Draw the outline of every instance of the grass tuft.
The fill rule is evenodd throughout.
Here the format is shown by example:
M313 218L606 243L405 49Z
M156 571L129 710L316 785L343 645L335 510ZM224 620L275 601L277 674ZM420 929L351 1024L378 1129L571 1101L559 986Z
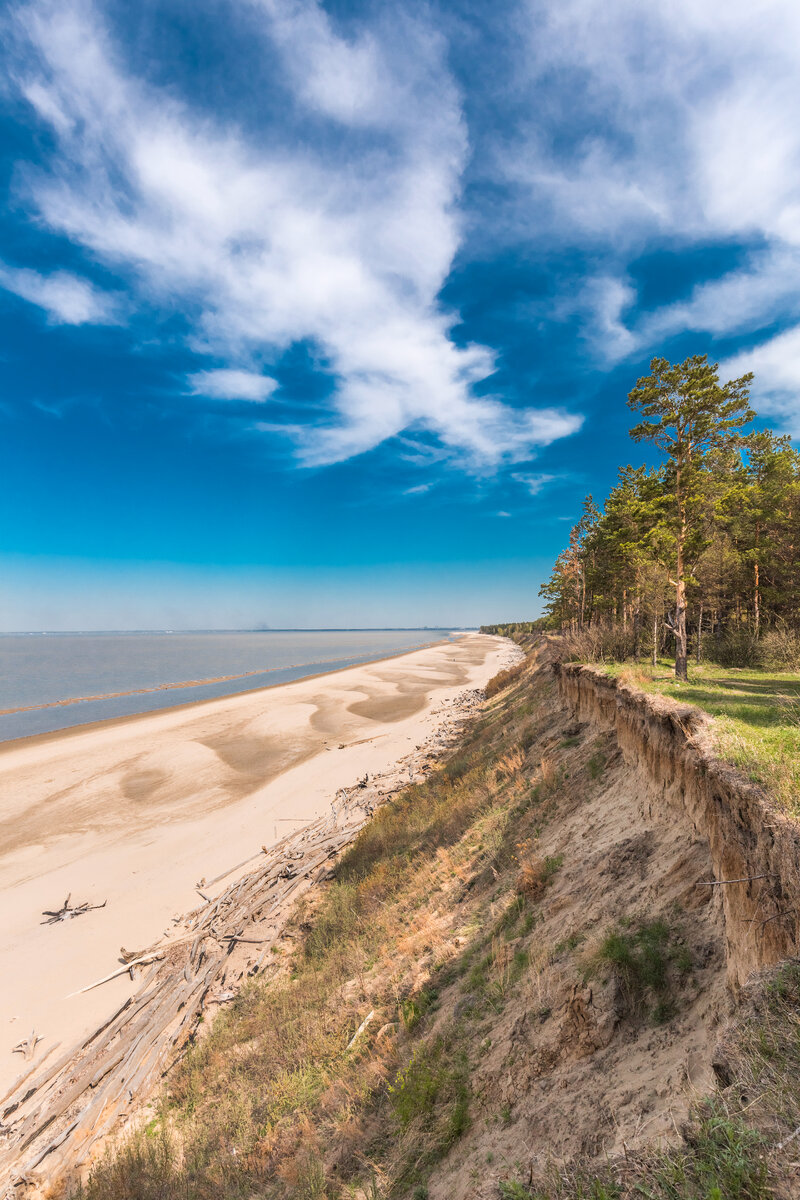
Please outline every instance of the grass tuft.
M588 964L589 972L609 967L618 980L631 1012L641 1015L648 1013L655 1024L663 1024L674 1016L676 1009L673 988L676 976L684 976L691 968L691 959L687 948L678 935L664 919L658 919L626 927L621 924L608 931Z
M557 872L563 866L564 856L560 854L555 856L535 857L522 864L516 883L517 893L531 900L539 900Z

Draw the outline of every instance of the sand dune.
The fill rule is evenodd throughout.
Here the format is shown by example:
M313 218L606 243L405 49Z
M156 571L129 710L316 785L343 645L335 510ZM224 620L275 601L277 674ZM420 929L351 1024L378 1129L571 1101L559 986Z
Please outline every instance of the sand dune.
M174 916L197 904L196 881L216 876L300 823L315 819L326 809L338 788L388 768L428 735L444 717L432 713L464 688L480 686L508 660L507 643L479 635L466 635L457 641L282 686L0 744L0 1090L13 1081L23 1065L11 1048L34 1029L42 1038L39 1054L59 1040L69 1044L124 998L132 986L127 976L78 998L66 996L117 967L120 946L152 945ZM57 925L40 925L42 910L58 908L69 892L76 902L107 903L105 908Z

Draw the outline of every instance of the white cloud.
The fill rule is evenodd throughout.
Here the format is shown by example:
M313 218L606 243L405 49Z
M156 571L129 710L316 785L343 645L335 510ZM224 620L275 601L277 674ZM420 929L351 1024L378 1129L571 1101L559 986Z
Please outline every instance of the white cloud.
M192 373L186 376L194 394L220 399L233 400L265 401L278 386L275 380L267 376L246 370L231 368L221 368Z
M51 322L74 325L87 323L102 324L115 324L118 320L118 298L97 290L88 281L65 271L59 271L46 275L30 269L12 268L0 262L0 286L46 311Z
M723 336L755 329L800 310L800 7L795 0L648 0L558 0L522 0L518 9L519 59L513 86L518 102L530 115L516 122L510 140L492 160L520 190L515 228L536 241L584 246L628 263L655 241L679 250L711 241L747 241L761 249L723 279L698 286L688 299L636 324L617 320L612 305L597 304L592 322L597 352L612 361L631 353L659 349L658 339L693 328Z
M800 324L780 334L757 347L733 356L719 365L721 378L737 378L750 371L755 374L753 393L759 400L759 410L778 417L793 437L800 437Z
M50 231L66 236L123 276L141 302L196 314L191 345L231 363L277 354L300 338L318 343L338 383L329 412L321 425L285 426L308 465L340 461L411 429L431 432L467 466L492 467L504 459L525 460L540 446L575 431L581 420L555 410L514 410L495 398L474 398L470 386L493 371L493 357L484 346L457 347L449 336L455 317L442 311L437 298L460 242L459 189L468 147L459 101L437 33L394 12L372 29L345 39L315 0L253 0L264 35L278 48L295 105L319 119L336 122L343 141L334 161L325 140L300 136L285 150L292 106L287 108L281 143L266 130L248 141L235 120L213 122L132 75L108 40L99 15L86 0L35 0L18 11L31 50L22 89L51 128L58 148L45 168L29 168L23 175L27 201Z
M636 348L637 338L625 324L623 318L626 311L634 305L636 297L635 291L627 280L606 276L597 276L588 281L579 298L578 308L589 314L590 318L586 326L589 338L593 343L599 356L611 362L624 358Z
M761 4L732 0L652 0L645 6L638 0L559 0L523 0L519 12L521 38L518 88L531 97L533 117L509 146L504 162L512 177L528 182L552 206L543 233L616 234L630 243L648 232L769 231L792 240L800 233L797 181L800 170L800 10L794 0L765 0ZM546 111L535 105L537 90L546 76L552 84L559 75L569 92L570 106L562 110L552 99Z
M539 494L546 485L554 481L557 477L551 474L522 472L513 472L512 479L523 486L530 496L535 496Z
M777 245L750 255L743 266L717 279L698 284L687 299L665 305L625 325L624 312L635 307L635 293L624 281L602 278L590 281L580 296L578 309L589 314L588 332L599 357L614 362L640 351L658 347L663 339L689 331L704 331L716 336L727 336L756 331L776 321L800 316L800 250L784 245Z
M687 330L705 330L715 334L730 334L757 329L775 319L800 310L800 252L792 248L781 246L753 255L745 266L716 280L698 285L686 301L665 306L642 321L638 341L651 341L658 337Z

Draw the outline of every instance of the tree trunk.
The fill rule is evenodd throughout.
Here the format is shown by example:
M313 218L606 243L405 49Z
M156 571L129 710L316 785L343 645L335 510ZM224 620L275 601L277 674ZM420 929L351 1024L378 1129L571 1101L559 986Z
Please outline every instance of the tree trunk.
M633 620L634 646L634 659L638 662L640 654L641 631L640 610L640 598L638 586L634 597Z
M658 639L658 618L656 614L653 615L653 634L652 657L652 665L654 669L657 667Z
M679 460L676 475L676 495L678 503L679 526L677 541L675 630L676 644L675 675L678 680L687 681L688 677L686 614L686 593L684 553L687 534L687 525L685 505L683 496L681 464Z
M703 609L703 605L701 601L699 609L696 650L696 657L698 665L701 663L702 653L702 631Z
M675 668L675 676L678 680L687 681L688 677L687 629L686 622L686 586L684 580L679 577L676 587L676 603L675 626L676 647Z
M760 628L760 586L759 565L757 560L754 565L754 630L756 637L758 637Z

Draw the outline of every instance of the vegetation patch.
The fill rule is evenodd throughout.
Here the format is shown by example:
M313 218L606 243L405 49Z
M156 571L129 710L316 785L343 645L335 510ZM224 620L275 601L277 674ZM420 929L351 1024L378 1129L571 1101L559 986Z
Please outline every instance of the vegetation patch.
M715 1100L703 1103L695 1109L679 1144L649 1155L629 1156L621 1163L607 1166L597 1173L578 1163L548 1171L533 1184L510 1180L501 1184L500 1195L506 1200L771 1200L774 1196L762 1137L739 1117L730 1115L723 1103Z
M733 669L707 663L695 668L688 683L677 681L670 673L668 663L663 659L655 669L640 665L633 675L630 664L616 663L605 664L604 670L643 691L661 694L698 707L715 718L712 734L717 752L770 792L790 815L800 816L800 677L796 673Z
M523 863L517 878L516 887L519 894L524 896L531 900L537 900L542 896L558 870L562 867L564 855L535 857Z
M271 969L273 977L253 979L174 1072L161 1103L152 1137L132 1139L97 1165L84 1191L87 1200L237 1200L256 1195L265 1200L331 1200L356 1193L389 1199L424 1193L428 1174L469 1125L471 1060L465 1022L498 1010L528 967L527 950L516 940L529 926L525 898L514 893L516 839L533 820L526 752L552 686L540 680L521 714L516 710L529 679L518 670L490 710L471 724L454 755L424 782L410 787L379 810L338 862L335 879L297 914L296 936ZM494 926L487 936L480 914L492 904L502 877L516 939ZM439 1011L439 988L461 977L468 1012L444 1019ZM454 940L451 923L461 901L469 935ZM547 765L538 774L549 792L558 784ZM369 1011L376 1014L354 1046L350 1041ZM545 881L558 868L554 860L542 860Z
M676 1008L674 992L676 982L691 970L691 955L679 934L663 919L628 924L620 924L607 932L596 951L589 958L586 965L588 974L609 970L618 981L630 1013L648 1016L659 1025L674 1016Z
M501 671L497 674L486 684L485 691L487 698L491 698L517 681L520 677L525 667L525 662L521 661L511 667Z

